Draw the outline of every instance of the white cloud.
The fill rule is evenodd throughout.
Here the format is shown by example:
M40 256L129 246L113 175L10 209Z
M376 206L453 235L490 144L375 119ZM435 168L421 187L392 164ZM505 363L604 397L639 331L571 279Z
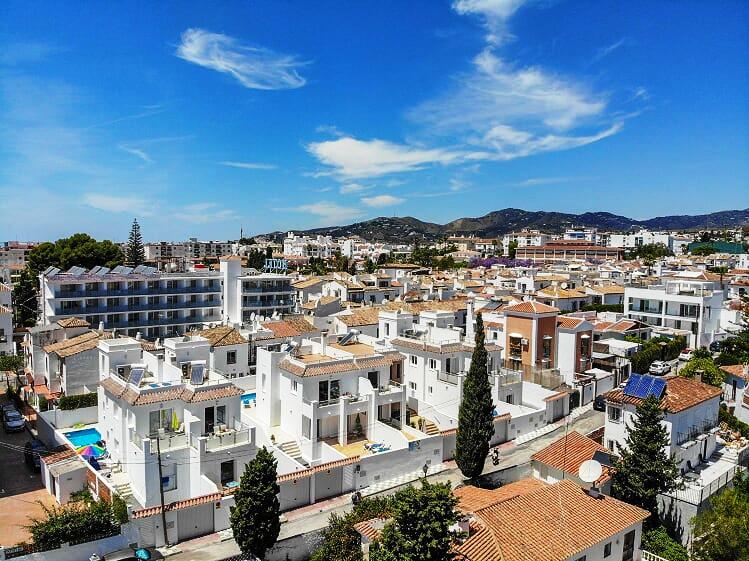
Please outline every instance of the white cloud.
M542 177L530 178L510 184L513 186L526 187L552 185L575 182L593 181L593 180L599 179L595 177L585 176L562 176L558 177Z
M357 183L347 183L340 186L339 191L342 194L348 194L366 191L372 187L367 186Z
M202 224L221 221L235 220L240 217L234 210L221 208L215 203L206 202L192 204L177 208L171 214L175 219L193 223Z
M290 208L280 208L275 210L284 211L288 211L311 214L319 217L319 222L326 225L335 224L339 224L351 221L362 216L363 212L359 209L352 207L345 207L332 202L323 201Z
M375 208L381 208L398 205L404 203L405 199L398 197L390 195L376 195L378 196L367 197L363 197L361 200L362 203L370 207Z
M153 214L153 207L152 203L142 198L134 196L119 196L96 193L88 193L83 196L83 202L89 206L103 211L117 213L126 213L137 216L149 216Z
M201 66L231 75L246 88L265 90L294 89L305 85L306 79L299 74L299 69L306 64L294 56L275 52L265 48L247 45L230 36L211 32L197 28L191 28L182 33L181 42L176 51L178 57Z
M459 15L475 15L483 18L483 22L488 31L487 40L490 44L497 44L507 38L506 22L527 0L456 0L453 4L453 8Z
M626 40L623 38L615 42L599 49L597 51L593 58L593 62L599 61L606 57L621 47L625 45Z
M119 149L136 157L140 159L146 163L153 163L153 161L149 154L144 150L140 148L129 146L123 144L119 144L118 147Z
M425 149L376 139L368 140L361 140L351 137L344 137L334 140L311 143L306 147L320 162L332 168L335 174L342 178L355 178L376 177L392 173L419 170L430 164L450 164L468 156L457 152L441 149Z
M271 164L250 162L230 161L222 161L218 163L223 166L252 170L270 170L277 169L277 165Z

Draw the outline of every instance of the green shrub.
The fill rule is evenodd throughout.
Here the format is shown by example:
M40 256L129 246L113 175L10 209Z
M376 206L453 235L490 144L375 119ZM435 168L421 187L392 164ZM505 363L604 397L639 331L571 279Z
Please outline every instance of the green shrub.
M26 527L32 536L35 546L45 550L58 548L63 543L68 543L85 539L92 536L103 535L113 535L119 528L119 523L114 519L111 502L103 501L76 501L63 506L56 506L48 507L40 502L46 517L31 520L31 524Z
M643 533L641 549L659 556L669 561L689 561L689 556L686 548L669 536L664 527L661 526Z
M114 495L112 502L112 512L115 520L120 524L125 524L128 522L129 518L127 509L127 505L123 499L120 496Z
M67 396L62 396L59 400L59 408L62 410L72 410L87 407L97 406L98 402L98 395L94 392L84 394Z
M726 424L732 431L738 431L742 437L749 439L749 424L740 421L737 417L730 413L725 405L720 405L719 414L719 421Z

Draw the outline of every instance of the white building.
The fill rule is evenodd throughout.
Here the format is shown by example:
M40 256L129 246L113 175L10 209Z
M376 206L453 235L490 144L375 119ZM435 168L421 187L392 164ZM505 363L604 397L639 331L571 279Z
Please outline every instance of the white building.
M339 246L330 236L325 236L319 235L315 237L295 235L293 232L288 232L286 237L283 241L283 254L288 256L307 257L312 257L326 259L331 258Z
M15 354L13 338L13 320L12 297L12 290L11 286L0 282L0 356Z
M181 333L193 328L198 328L205 324L221 321L222 297L221 275L217 272L206 271L193 273L159 273L154 268L141 266L134 269L120 266L110 270L105 267L95 267L89 271L76 266L64 273L55 268L40 274L41 298L41 324L47 325L64 318L81 317L94 327L102 323L106 329L115 329L134 337L138 332L150 339Z
M221 257L220 268L220 273L223 284L223 299L222 320L235 324L248 324L252 321L253 315L268 317L278 314L291 313L295 305L295 291L291 284L291 277L284 274L260 272L253 269L242 269L240 256Z
M651 232L645 229L632 233L622 234L610 234L608 244L611 247L616 247L630 250L635 249L644 245L661 244L670 250L675 253L672 235L666 232Z
M708 346L711 342L721 339L725 334L720 325L721 312L724 298L724 291L720 289L720 284L704 273L683 272L678 275L662 277L662 283L641 288L632 286L625 287L624 310L625 317L643 322L651 326L655 335L686 335L690 348Z
M531 230L525 229L518 232L511 232L502 236L501 241L504 255L508 255L509 251L509 246L511 242L517 242L517 247L540 246L544 245L553 239L552 235L541 232L537 230Z

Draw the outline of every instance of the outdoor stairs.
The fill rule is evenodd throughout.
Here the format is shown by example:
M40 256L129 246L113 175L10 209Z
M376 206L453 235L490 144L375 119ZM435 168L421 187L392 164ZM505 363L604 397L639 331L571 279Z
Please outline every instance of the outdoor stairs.
M301 451L297 442L295 441L289 441L279 445L278 448L296 461L306 467L309 467L309 463L302 457Z
M435 423L425 418L421 418L422 426L422 432L426 433L427 435L432 436L439 435L440 433L439 429Z
M113 485L115 491L126 503L131 504L133 499L133 496L130 484L128 483L121 483L123 484Z

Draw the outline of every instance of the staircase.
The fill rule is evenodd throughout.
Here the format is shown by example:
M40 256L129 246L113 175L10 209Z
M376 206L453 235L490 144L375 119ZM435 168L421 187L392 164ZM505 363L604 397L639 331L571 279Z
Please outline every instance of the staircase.
M289 456L299 463L307 467L309 466L308 462L303 459L298 443L295 441L289 441L278 445L278 448L287 455Z
M429 420L421 417L420 424L420 430L426 434L432 436L439 435L440 433L439 429L436 424Z

